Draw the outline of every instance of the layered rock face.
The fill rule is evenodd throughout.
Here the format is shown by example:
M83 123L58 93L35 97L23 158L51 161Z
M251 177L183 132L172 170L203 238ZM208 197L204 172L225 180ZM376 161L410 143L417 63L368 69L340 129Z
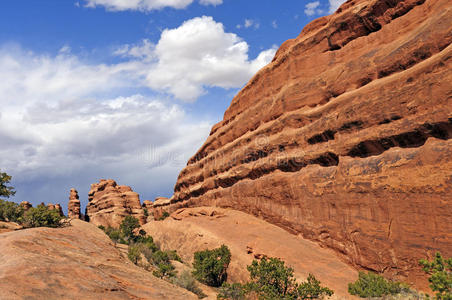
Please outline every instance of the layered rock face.
M165 209L171 211L181 207L201 205L231 207L261 217L290 231L316 241L342 254L354 265L402 277L409 276L411 281L419 283L418 260L440 251L446 256L452 256L452 139L452 6L449 0L402 0L396 1L352 0L346 2L335 14L318 19L307 26L298 37L283 44L270 64L259 72L235 97L220 123L214 126L208 139L179 176L171 202Z
M70 190L70 193L68 205L68 217L72 219L81 219L81 213L80 202L78 192L78 191L74 188Z
M141 206L139 196L137 193L133 192L131 188L127 186L118 186L116 182L110 179L108 180L103 179L98 183L92 184L89 194L89 203L86 208L86 219L97 226L101 225L107 227L118 227L126 216L132 216L138 219L141 224L145 224L146 220L143 209Z

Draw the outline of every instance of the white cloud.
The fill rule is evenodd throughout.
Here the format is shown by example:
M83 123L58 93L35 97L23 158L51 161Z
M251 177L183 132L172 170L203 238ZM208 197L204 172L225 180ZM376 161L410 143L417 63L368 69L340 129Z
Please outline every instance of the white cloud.
M116 50L113 54L127 58L132 58L141 59L145 61L147 61L151 60L155 57L154 53L155 45L145 38L140 45L123 45Z
M147 71L147 84L150 88L167 92L182 100L193 101L205 92L204 87L210 87L235 88L240 87L261 68L270 62L276 50L272 49L264 51L266 60L260 59L250 60L248 56L248 44L235 34L225 32L223 24L215 22L212 17L198 17L185 22L178 28L164 30L158 43L155 47L155 54L158 62Z
M335 12L346 0L329 0L329 13L331 14Z
M199 0L199 3L202 5L215 5L213 6L219 5L223 3L223 0Z
M195 0L85 0L86 5L84 6L94 8L98 6L102 6L111 11L123 11L127 10L148 11L161 9L167 7L178 9L183 9L190 5ZM222 4L223 0L199 0L200 5L214 5L214 6Z
M246 83L258 70L271 61L276 51L276 47L263 51L253 60L248 55L248 44L235 34L225 32L222 24L216 22L210 17L201 17L187 21L177 28L164 30L157 44L144 40L134 45L122 45L112 53L122 58L120 62L109 64L88 62L72 53L69 45L64 45L56 55L37 54L12 45L0 46L0 95L0 107L0 165L2 170L12 174L18 191L17 200L66 202L68 188L76 187L86 194L90 184L102 177L118 179L120 183L131 185L139 192L155 196L170 192L178 173L188 159L200 146L208 134L213 122L185 113L184 104L169 104L166 92L180 99L193 101L205 92L208 87L237 88Z
M255 30L260 28L260 23L258 21L251 19L245 19L243 24L240 24L236 25L236 28L240 29L243 28L254 28Z
M276 20L273 20L272 22L272 26L275 30L276 29L278 28L278 24Z
M133 61L114 65L88 64L73 55L44 56L23 50L16 46L0 48L0 67L2 71L0 83L0 104L2 108L0 119L0 165L2 170L12 174L18 191L17 200L42 201L55 201L66 204L69 187L88 188L89 184L103 177L112 177L133 186L146 193L157 196L162 185L169 193L179 171L207 136L212 124L212 120L196 120L187 114L182 106L173 104L154 96L146 96L134 91L134 87L140 87L139 75L133 76L144 64Z
M320 2L321 1L313 1L315 2L310 2L305 5L305 8L304 13L308 16L319 15L323 13L323 12L320 8L319 10Z

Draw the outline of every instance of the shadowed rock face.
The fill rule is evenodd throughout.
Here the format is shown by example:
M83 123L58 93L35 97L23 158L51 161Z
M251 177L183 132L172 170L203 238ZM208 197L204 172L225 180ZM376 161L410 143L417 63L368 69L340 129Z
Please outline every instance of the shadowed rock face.
M180 174L168 210L173 211L180 207L204 205L230 207L261 217L290 231L316 241L344 255L350 263L360 267L402 277L419 284L418 259L429 256L438 250L447 256L452 256L452 204L452 53L452 6L449 0L411 0L389 1L356 0L346 2L335 14L314 21L303 29L299 37L283 44L272 62L254 77L233 100L222 121L213 127L209 138Z
M99 183L92 184L89 194L89 203L86 208L86 217L89 222L94 224L97 226L102 225L106 227L118 227L126 216L133 216L139 220L140 224L144 224L146 220L143 210L141 206L139 196L137 193L133 192L131 188L127 186L118 186L114 180L106 180L102 179Z
M68 205L68 217L72 219L81 219L81 215L80 202L77 190L75 189L71 189L70 192L69 200Z
M95 300L100 299L198 299L193 294L155 277L149 272L134 265L115 248L110 240L102 231L91 224L78 220L72 220L69 227L55 229L47 228L37 228L4 233L0 233L0 299L16 300L23 299L91 299Z

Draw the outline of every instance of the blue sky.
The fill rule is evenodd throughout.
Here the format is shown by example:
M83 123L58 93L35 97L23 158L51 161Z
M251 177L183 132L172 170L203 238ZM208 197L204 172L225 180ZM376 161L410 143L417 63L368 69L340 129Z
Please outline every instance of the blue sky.
M142 200L153 199L157 196L170 196L180 170L206 139L212 125L221 120L234 95L260 68L270 62L276 50L285 40L296 37L307 23L336 9L344 1L258 0L9 0L3 2L0 14L0 151L0 169L12 175L17 194L12 200L20 201L61 203L65 208L70 188L78 189L82 203L86 204L89 185L103 178L113 178L120 184L129 185L140 194Z

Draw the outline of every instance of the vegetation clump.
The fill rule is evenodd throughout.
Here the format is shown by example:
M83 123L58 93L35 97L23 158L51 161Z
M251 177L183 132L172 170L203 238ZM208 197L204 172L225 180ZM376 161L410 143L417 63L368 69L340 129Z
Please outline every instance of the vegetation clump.
M61 222L60 222L63 218L57 210L53 209L48 209L45 205L41 204L36 207L33 207L28 210L25 213L21 222L25 227L50 227L55 228L61 226Z
M375 297L381 297L387 295L394 295L398 294L402 291L403 285L399 282L394 281L390 281L386 279L382 276L371 272L366 273L364 272L359 272L359 276L357 281L353 283L349 283L348 290L350 294L358 296L362 298Z
M99 226L99 228L105 232L115 244L118 243L128 245L128 257L134 264L139 265L148 270L153 268L153 275L160 278L170 278L176 276L175 268L171 263L172 260L178 261L182 261L181 259L175 250L169 251L164 251L160 250L159 246L155 244L153 238L150 236L146 236L146 232L144 230L140 230L136 233L137 229L140 227L138 219L131 216L127 216L123 220L118 229L109 227ZM143 256L147 260L143 262Z
M325 295L330 296L335 292L326 287L322 287L317 279L311 274L309 274L308 280L300 284L297 283L294 274L294 270L290 267L285 266L285 262L277 258L265 258L260 261L254 260L252 264L248 268L250 275L251 281L245 285L245 290L248 292L253 292L257 295L259 299L314 299Z
M440 300L452 300L452 258L444 259L438 251L433 259L434 260L430 261L423 259L418 262L423 268L424 272L430 275L429 280L430 284L430 288L435 292L435 299Z
M11 222L21 223L23 221L23 217L24 213L23 207L16 203L8 201L5 201L0 199L0 221Z
M193 267L194 269L193 274L196 279L210 286L216 287L220 287L227 278L227 269L229 265L231 258L231 253L228 247L223 245L219 248L215 249L196 252L194 255L194 260Z
M189 271L184 271L180 276L176 277L172 280L172 283L193 293L197 295L199 299L201 299L207 297L203 292L198 286L195 279Z

